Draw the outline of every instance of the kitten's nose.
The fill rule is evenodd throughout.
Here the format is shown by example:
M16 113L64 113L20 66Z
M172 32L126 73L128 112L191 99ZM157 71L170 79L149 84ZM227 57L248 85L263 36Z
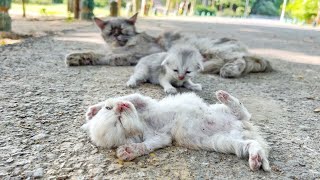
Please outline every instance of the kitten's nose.
M179 81L180 80L182 80L186 77L182 75L183 76L178 76Z
M129 109L129 104L125 103L119 103L117 109L120 113L121 112L125 110L125 109Z

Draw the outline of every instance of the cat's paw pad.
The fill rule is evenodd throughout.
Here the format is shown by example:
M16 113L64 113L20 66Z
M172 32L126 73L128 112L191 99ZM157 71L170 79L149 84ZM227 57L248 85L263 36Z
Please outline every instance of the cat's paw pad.
M252 171L256 171L259 170L262 164L262 159L260 155L258 154L252 154L254 155L250 155L249 158L249 166Z
M216 96L219 101L224 104L228 103L231 99L230 98L230 94L225 91L221 90L220 90L216 92Z
M127 87L133 88L137 87L137 82L134 80L129 79L131 80L127 81L127 84L126 82Z
M189 88L192 90L195 91L201 91L202 89L202 88L201 84L195 84Z
M168 94L176 94L177 93L177 89L173 87L165 89L165 93Z
M122 160L127 161L133 160L135 158L145 154L148 152L145 145L142 143L134 143L132 144L128 144L120 146L117 150L117 157Z
M133 147L126 145L122 145L124 146L120 146L117 150L117 154L116 152L118 158L125 161L129 161L134 159L136 157L134 151L135 151Z

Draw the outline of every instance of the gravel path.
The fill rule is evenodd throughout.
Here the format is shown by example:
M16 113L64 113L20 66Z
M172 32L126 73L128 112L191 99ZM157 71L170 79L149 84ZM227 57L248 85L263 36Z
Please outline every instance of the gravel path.
M278 25L268 27L259 25L215 22L211 23L187 21L168 21L145 19L138 22L139 29L155 34L164 29L178 29L215 37L226 36L236 38L246 43L253 52L288 60L273 59L272 63L277 71L264 74L251 74L239 79L224 79L214 75L199 75L195 81L203 84L204 91L197 93L210 103L215 103L214 92L220 89L226 90L243 101L253 115L252 122L260 128L272 148L270 159L272 170L269 174L262 171L250 172L247 160L238 158L234 155L228 155L214 152L196 151L178 147L169 147L139 158L131 162L122 162L116 159L114 151L95 147L89 140L86 134L78 128L84 123L84 114L87 106L110 97L137 92L157 98L161 98L165 96L160 87L147 84L133 90L125 87L125 83L133 71L133 67L66 67L63 59L66 54L74 51L95 50L101 47L102 42L98 35L97 30L90 22L88 26L56 35L29 39L19 44L5 46L0 48L0 179L16 178L71 179L87 179L91 178L116 179L223 179L320 179L320 148L319 144L320 134L320 114L312 111L320 105L320 65L320 53L319 49L320 41L319 31L308 29L295 29ZM300 64L286 61L304 61Z

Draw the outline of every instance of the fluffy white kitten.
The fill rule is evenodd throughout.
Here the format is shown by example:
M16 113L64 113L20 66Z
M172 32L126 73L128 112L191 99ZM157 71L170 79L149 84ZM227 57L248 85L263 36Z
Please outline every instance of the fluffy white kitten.
M148 81L153 84L160 84L164 89L166 93L173 94L177 93L177 89L172 86L173 85L178 87L183 86L191 90L198 91L202 90L202 86L199 84L194 84L191 79L191 78L195 76L198 71L203 70L202 57L198 50L193 47L189 46L180 45L173 47L167 52L153 54L142 58L138 63L135 68L134 74L132 75L127 83L127 86L132 87L136 87L139 83Z
M87 121L83 128L87 130L92 140L96 145L109 148L117 148L117 157L123 160L131 160L135 158L149 153L159 148L170 146L174 140L177 145L195 149L201 149L226 153L233 153L240 157L248 157L250 170L258 170L261 166L266 171L270 171L268 159L268 146L252 125L248 121L251 116L247 110L239 100L224 91L221 90L216 92L216 97L223 104L208 105L199 97L193 93L186 93L173 96L169 96L159 101L139 94L134 94L122 97L112 98L98 104L91 106L86 113Z

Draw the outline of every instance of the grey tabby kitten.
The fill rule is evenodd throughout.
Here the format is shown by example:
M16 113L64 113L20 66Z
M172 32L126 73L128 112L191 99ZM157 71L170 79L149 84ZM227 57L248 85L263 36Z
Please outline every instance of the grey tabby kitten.
M202 90L202 86L200 84L196 84L192 82L191 78L195 76L199 70L203 70L202 60L202 56L196 48L189 46L180 45L176 45L167 52L153 54L142 58L136 66L133 74L127 83L127 86L132 87L136 87L139 83L148 81L153 84L159 84L163 87L165 92L169 94L173 94L177 93L177 89L171 85L179 87L183 86L184 87L191 90L198 91Z
M66 64L69 66L92 65L110 65L114 66L133 65L137 64L140 58L144 57L151 54L168 51L173 45L180 44L188 44L197 48L200 52L203 58L203 62L204 68L203 73L219 74L223 77L230 78L239 77L245 74L253 72L267 72L272 70L269 61L264 58L250 54L245 46L237 40L226 38L221 38L215 39L207 37L199 37L188 33L166 32L155 38L145 33L137 33L135 29L135 23L137 19L137 13L134 16L128 19L118 18L107 21L103 21L97 18L93 18L95 22L100 29L103 38L111 47L111 53L101 54L91 52L73 53L66 56Z

